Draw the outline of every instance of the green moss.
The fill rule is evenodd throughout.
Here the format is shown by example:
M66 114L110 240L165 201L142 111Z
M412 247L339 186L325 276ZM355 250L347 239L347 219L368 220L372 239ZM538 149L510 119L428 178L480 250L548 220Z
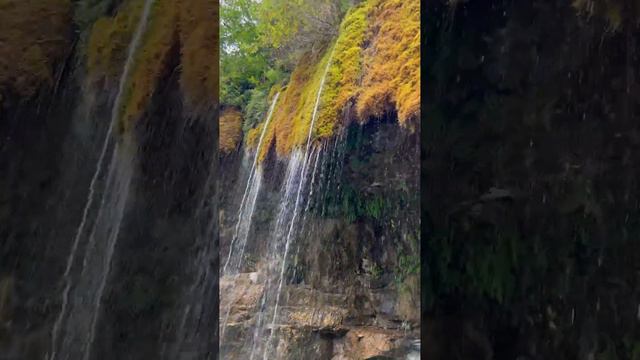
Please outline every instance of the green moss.
M379 1L365 1L349 11L340 27L340 34L336 42L333 58L328 73L321 101L322 105L317 121L316 137L321 138L330 137L334 132L335 126L341 117L342 111L349 102L357 97L360 90L359 83L362 72L362 50L368 25L368 17L371 11Z
M385 200L384 194L370 195L362 195L349 184L343 184L342 190L338 192L330 192L324 200L326 212L323 216L332 217L338 216L344 218L349 222L354 222L361 219L368 219L377 222L384 222L391 208L392 204Z
M511 297L515 289L515 271L518 265L518 243L514 238L510 237L502 236L498 234L491 245L476 249L477 253L472 257L467 265L465 275L469 282L470 287L480 294L485 295L499 302L503 302Z
M248 91L249 96L249 100L244 110L244 116L243 131L246 132L255 127L263 118L268 111L269 107L268 94L265 90L259 88L255 88Z
M395 273L395 279L398 284L402 285L409 276L416 275L420 273L420 258L418 254L401 254L399 257L397 267Z
M314 141L334 136L337 127L344 119L343 112L355 104L356 118L363 122L373 118L379 118L392 111L397 111L400 124L412 130L416 128L416 121L419 117L420 92L419 53L420 38L419 25L419 3L396 0L369 0L361 2L348 12L341 25L338 38L320 55L308 53L302 57L291 76L287 89L281 93L281 104L277 107L269 129L267 129L265 146L260 150L259 159L263 160L272 144L280 156L286 156L293 148L303 145L306 141L317 96L326 67L330 61L321 95L315 127L312 131ZM248 138L255 138L255 130L251 130ZM374 216L376 208L371 208Z
M384 272L381 266L376 263L374 263L371 268L371 276L373 280L379 280Z
M292 74L291 79L285 90L280 95L279 102L274 111L273 116L266 133L264 146L260 149L259 156L260 162L264 159L271 145L275 143L277 153L282 156L287 155L295 147L306 143L314 105L319 87L331 52L326 50L318 60L318 55L308 54L304 56Z

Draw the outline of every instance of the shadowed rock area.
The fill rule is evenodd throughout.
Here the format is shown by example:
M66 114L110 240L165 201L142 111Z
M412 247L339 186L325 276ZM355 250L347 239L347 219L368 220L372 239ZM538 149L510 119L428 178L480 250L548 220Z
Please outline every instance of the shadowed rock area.
M638 1L448 1L429 1L424 32L431 42L426 45L425 84L428 93L423 121L424 145L422 192L425 198L425 260L423 291L425 354L431 359L638 359L640 355L640 320L638 312L640 301L638 183L638 38Z

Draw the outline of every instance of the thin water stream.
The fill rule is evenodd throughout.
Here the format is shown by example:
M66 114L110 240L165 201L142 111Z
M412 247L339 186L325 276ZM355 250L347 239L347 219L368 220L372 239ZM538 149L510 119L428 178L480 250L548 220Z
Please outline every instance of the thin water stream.
M263 141L276 106L280 94L278 91L273 99L259 139L254 158L242 199L238 213L238 218L235 230L235 234L231 242L227 259L223 268L223 274L227 274L227 269L231 261L235 243L239 238L241 243L241 250L236 256L236 267L232 267L232 272L236 272L238 264L241 262L247 238L248 228L250 227L257 195L259 191L259 184L261 180L261 170L258 165L259 156ZM249 195L249 204L245 206L247 198ZM258 185L256 187L256 181L258 181ZM245 212L248 207L249 211Z
M90 183L89 192L80 223L76 230L70 253L67 259L63 279L64 284L61 308L52 330L50 360L61 359L89 359L95 334L102 295L110 269L111 260L123 215L132 174L132 144L126 145L124 151L119 150L120 144L115 143L112 160L108 167L109 171L102 195L102 199L93 229L88 241L79 280L74 285L71 271L76 260L80 242L85 229L89 213L95 198L96 187L112 137L113 129L119 117L125 87L131 71L134 56L146 29L153 0L146 0L140 19L127 51L127 56L112 109L110 121L95 171ZM73 286L74 304L72 304L74 311L69 312L69 296ZM60 339L61 331L64 331L64 337ZM96 278L100 279L97 283Z
M262 144L270 122L277 104L280 93L278 92L274 97L270 106L258 143L243 195L238 214L238 218L235 229L235 232L229 247L229 252L223 268L222 275L233 274L233 282L236 283L239 271L243 258L247 240L251 226L256 203L262 182L262 169L258 164L259 156ZM231 301L227 308L223 309L224 317L221 325L220 338L224 337L231 309ZM234 247L238 247L240 251L235 251L234 257Z
M282 258L275 303L271 325L271 330L263 355L263 359L267 360L269 355L270 345L275 333L275 324L277 319L279 303L281 295L287 258L291 242L293 232L298 215L298 210L300 206L304 180L306 176L309 157L309 151L311 147L311 140L320 104L321 95L323 90L327 74L332 61L333 56L334 46L328 60L323 74L317 94L309 128L302 167L301 176L298 187L292 216L286 238L284 252Z
M301 245L296 242L299 233L304 229L314 192L321 191L318 186L325 181L327 176L324 169L329 157L335 156L337 143L343 137L337 137L334 144L323 142L315 146L313 140L313 135L320 108L322 95L327 75L332 62L333 51L332 49L323 71L314 101L305 143L300 147L294 149L288 157L286 170L280 188L277 213L265 240L267 244L266 253L261 257L256 279L260 277L261 294L258 307L252 317L254 321L250 328L246 339L227 339L226 330L230 323L231 307L241 298L228 298L221 312L221 352L225 347L225 342L241 342L249 360L257 358L266 359L278 358L278 354L274 354L274 345L285 280L285 274L291 260L296 264ZM261 187L259 177L263 176L260 166L256 171L256 158L250 172L242 199L233 237L223 271L224 275L233 275L232 286L236 286L236 281L244 261L243 256L256 203ZM271 105L258 147L262 146L262 138L275 107L275 100ZM244 296L239 289L237 293L220 294L223 296L238 297ZM294 264L293 274L295 278L296 272ZM334 151L330 151L333 144ZM225 356L223 351L220 356Z

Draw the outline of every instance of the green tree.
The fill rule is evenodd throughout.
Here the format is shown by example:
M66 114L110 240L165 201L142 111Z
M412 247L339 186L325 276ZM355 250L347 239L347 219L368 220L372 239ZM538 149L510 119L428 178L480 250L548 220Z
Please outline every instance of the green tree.
M258 28L261 41L264 45L273 49L273 55L290 65L304 52L316 49L336 36L342 18L349 7L353 5L354 0L263 0L257 14L259 19Z
M220 17L221 21L220 37L221 41L221 104L236 106L243 110L245 121L244 130L252 127L261 120L268 107L268 94L271 87L284 79L303 53L320 49L336 36L341 19L355 0L222 0Z
M255 13L259 2L252 0L223 0L221 10L221 29L220 34L222 55L221 60L221 103L238 106L244 108L249 100L248 91L263 83L265 79L265 73L269 70L270 65L267 53L260 45L258 41L257 24Z

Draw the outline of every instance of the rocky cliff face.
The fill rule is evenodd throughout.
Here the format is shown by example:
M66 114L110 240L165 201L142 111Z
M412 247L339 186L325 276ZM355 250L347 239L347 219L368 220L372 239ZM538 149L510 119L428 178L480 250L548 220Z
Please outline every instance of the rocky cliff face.
M255 119L255 113L242 109L250 120L241 125L237 109L227 106L221 119L227 150L221 161L224 170L220 206L221 269L220 348L222 357L236 359L346 359L401 358L417 356L419 325L419 290L420 258L418 192L419 81L419 1L368 0L355 3L346 13L334 39L322 40L296 55L296 65L287 80L263 92L270 106L262 121Z
M50 67L51 74L29 80L29 85L36 84L33 97L20 92L12 76L0 76L2 99L0 113L0 269L0 357L41 360L51 355L54 327L65 301L65 271L74 248L74 240L91 194L95 200L86 210L86 224L80 236L75 257L71 260L69 302L77 315L85 311L79 279L98 267L84 259L98 221L117 229L112 258L108 259L106 251L99 261L109 260L106 276L87 277L94 283L105 282L95 321L96 340L92 343L91 359L194 358L203 359L215 353L217 330L215 319L217 279L217 220L215 202L217 163L217 106L210 81L217 90L217 74L198 89L192 86L200 73L192 63L189 75L181 74L180 45L172 41L163 53L162 63L154 68L155 81L144 85L153 87L146 104L137 107L137 116L126 132L115 133L107 148L106 158L110 159L115 146L129 139L133 145L129 157L132 173L122 222L118 224L103 205L116 195L116 189L107 186L110 169L105 162L90 190L112 114L117 82L96 83L86 64L88 35L83 32L76 36L66 32L59 34L32 34L36 37L68 36L66 51L55 57L46 55L32 60ZM14 31L28 31L21 27L41 20L40 9L46 15L52 12L33 2L6 5L24 15ZM103 1L92 5L106 10L94 17L114 18L125 2ZM65 14L82 15L88 5L57 1L54 6L66 5ZM80 31L90 31L94 22L86 24L75 18L72 25ZM187 97L185 88L199 93L203 97ZM74 324L63 320L61 334ZM128 43L112 44L122 53ZM218 48L205 38L203 48ZM212 320L196 324L199 317ZM132 72L144 72L144 64ZM198 17L214 15L201 11ZM38 39L24 41L39 44ZM191 48L198 40L191 38ZM191 52L182 48L182 55Z
M427 7L426 37L434 40L427 47L426 68L428 93L424 126L426 155L422 191L427 201L424 214L430 221L426 235L425 301L426 329L430 342L423 344L431 359L638 359L640 352L638 312L640 281L638 270L638 188L636 179L638 171L638 29L636 1L587 2L579 1L494 1L490 3L431 1Z
M296 249L286 269L280 312L275 326L278 336L276 346L279 358L340 359L401 358L417 353L414 341L419 338L419 304L418 169L418 135L403 128L391 117L361 125L351 124L338 136L325 143L326 153L319 154L309 209L303 217L302 234L294 243ZM221 351L230 359L245 359L251 354L244 340L254 332L266 287L273 286L268 281L269 259L265 257L274 228L273 220L277 215L288 158L278 158L273 147L264 163L264 180L253 217L251 232L245 255L246 261L237 278L231 275L222 277L220 285L221 309L230 308L226 334L221 340ZM224 157L221 164L228 170L222 178L221 186L230 190L227 195L221 194L221 256L227 254L237 220L238 202L245 185L249 163L241 150Z

